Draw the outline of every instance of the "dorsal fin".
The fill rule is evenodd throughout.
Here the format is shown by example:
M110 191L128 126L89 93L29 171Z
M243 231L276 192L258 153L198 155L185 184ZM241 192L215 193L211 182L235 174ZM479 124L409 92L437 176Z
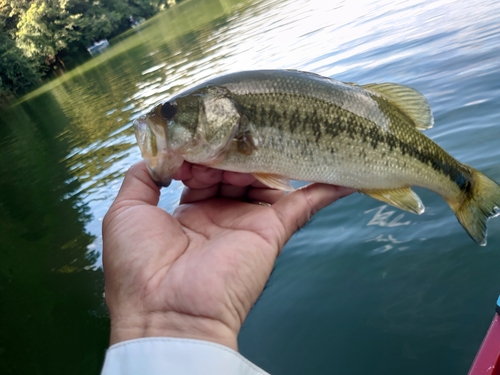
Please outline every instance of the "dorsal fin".
M431 128L434 122L432 112L429 104L427 100L424 96L414 89L406 86L392 83L381 83L379 84L371 84L361 85L361 87L375 94L380 95L388 100L411 118L415 124L416 128L420 130L425 130Z

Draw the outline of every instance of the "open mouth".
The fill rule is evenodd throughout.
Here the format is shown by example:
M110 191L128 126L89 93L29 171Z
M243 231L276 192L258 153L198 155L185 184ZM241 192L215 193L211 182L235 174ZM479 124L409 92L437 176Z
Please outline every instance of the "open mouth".
M166 139L165 128L151 121L147 115L143 115L134 121L134 127L136 139L151 176L155 181L162 186L166 187L170 185L173 175L182 163L178 161L176 157L169 152Z

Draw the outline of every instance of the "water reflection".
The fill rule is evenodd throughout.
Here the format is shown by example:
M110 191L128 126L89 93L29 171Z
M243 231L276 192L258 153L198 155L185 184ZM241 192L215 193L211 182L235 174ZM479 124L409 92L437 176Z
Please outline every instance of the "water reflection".
M62 162L72 146L60 137L68 121L56 102L49 96L43 96L32 102L0 114L0 141L2 152L0 166L0 240L1 244L0 261L0 319L3 323L0 332L0 367L3 373L86 373L90 370L97 371L102 360L102 352L106 346L107 320L102 298L102 270L93 268L100 252L89 248L96 237L84 229L92 217L84 196L79 194L80 182ZM45 111L50 111L52 121L48 121Z
M406 240L404 241L398 240L391 235L390 234L386 236L381 234L371 240L366 241L369 242L377 242L386 243L386 244L373 250L372 249L372 254L380 254L393 249L397 246L397 251L402 251L406 250L410 248L409 246L399 246L399 244L406 243L410 242L412 240Z
M367 222L366 226L374 226L392 228L402 226L407 226L413 223L409 220L401 221L409 215L398 210L391 209L386 205L383 206L365 211L364 214L373 214L372 218ZM377 247L370 252L374 255L379 254L392 250L404 251L410 248L410 246L401 246L400 244L416 240L414 239L399 240L394 237L394 234L386 234L382 233L373 238L366 241L367 243L372 242L377 243ZM379 243L383 243L385 244L379 247Z
M386 210L390 206L384 205L379 208L367 210L365 213L375 212L373 216L366 225L369 226L376 225L382 227L387 227L406 226L411 224L411 221L401 221L406 214L399 211L393 210Z
M430 98L437 125L426 133L457 158L480 169L499 182L500 138L498 42L500 2L495 1L469 2L446 1L366 1L278 0L264 1L208 0L186 1L144 24L140 31L115 42L109 51L51 84L49 92L0 115L0 142L1 152L0 200L0 284L1 322L10 322L0 332L0 368L2 373L97 373L107 339L107 322L102 309L102 274L93 265L100 266L101 220L119 188L123 174L140 157L130 123L158 101L211 76L237 70L267 68L297 68L360 83L392 81L413 86ZM415 217L356 194L325 209L288 244L280 258L268 287L249 317L240 339L241 352L274 374L385 373L423 374L466 373L490 319L489 301L498 295L500 221L491 221L489 248L476 249L442 200L434 194L421 193L427 212ZM173 211L183 186L175 182L162 192L160 207Z

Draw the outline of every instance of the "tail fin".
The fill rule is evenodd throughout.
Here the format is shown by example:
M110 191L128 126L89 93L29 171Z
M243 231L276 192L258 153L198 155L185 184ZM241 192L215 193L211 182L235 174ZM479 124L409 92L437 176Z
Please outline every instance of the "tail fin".
M480 172L469 167L472 172L472 185L471 190L467 195L467 199L457 204L450 204L458 220L473 240L481 246L485 246L487 242L487 219L500 215L500 185Z

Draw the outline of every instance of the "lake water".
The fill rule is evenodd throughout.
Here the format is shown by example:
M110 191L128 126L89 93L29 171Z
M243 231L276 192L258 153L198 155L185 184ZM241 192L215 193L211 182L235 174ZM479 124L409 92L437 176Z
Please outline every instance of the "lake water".
M219 74L248 69L290 68L311 71L343 81L363 83L390 81L415 87L431 101L436 125L425 133L458 159L500 182L500 1L337 1L305 0L285 1L187 0L113 41L110 50L31 94L12 109L0 112L0 374L98 374L107 345L109 324L102 298L101 245L101 220L117 192L126 169L141 158L130 126L133 120L150 109L153 104L189 86ZM493 315L495 301L500 291L500 220L490 220L488 247L478 247L466 234L445 202L433 192L416 189L427 208L421 217L400 211L357 193L323 210L286 245L264 292L243 326L239 341L241 353L272 374L407 374L466 374ZM161 206L171 212L176 206L183 185L174 183L162 192Z

